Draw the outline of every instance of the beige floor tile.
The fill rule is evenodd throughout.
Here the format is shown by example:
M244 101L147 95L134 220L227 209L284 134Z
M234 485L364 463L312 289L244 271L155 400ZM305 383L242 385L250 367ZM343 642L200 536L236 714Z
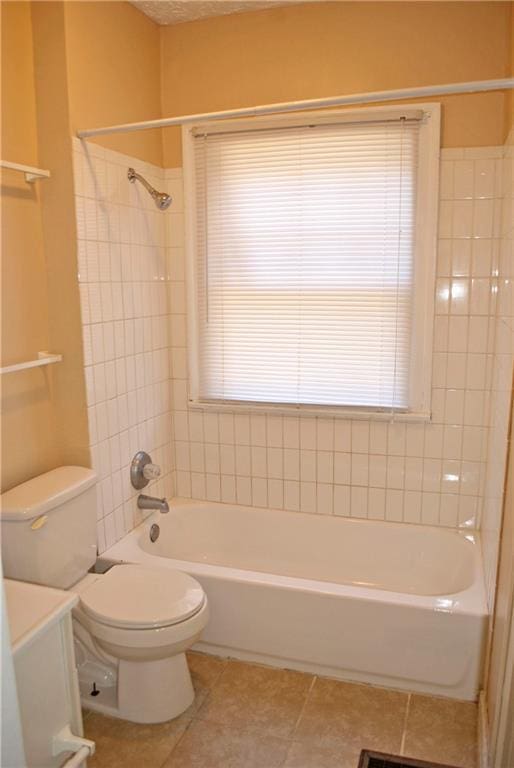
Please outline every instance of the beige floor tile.
M392 753L398 753L400 749L408 696L403 693L326 679L318 678L315 683L294 735L294 740L340 753L342 765L351 764L357 765L359 755L362 748Z
M280 768L283 764L289 744L283 740L252 731L228 727L206 721L194 720L162 768Z
M94 756L88 760L88 768L159 768L169 755L191 720L181 717L163 724L147 725L137 724L91 712L84 720L85 737L96 741L96 751Z
M336 751L307 744L292 742L283 768L357 768L357 762L354 756L348 758L341 754L341 751Z
M227 664L226 659L195 652L187 652L187 659L195 692L195 701L186 714L190 715L194 715L204 701L209 692L219 679Z
M198 718L238 728L252 728L267 734L290 739L312 682L312 676L298 672L251 665L231 660L226 667L217 683L198 712Z
M477 708L473 702L461 702L416 695L412 695L407 722L404 750L406 756L454 765L460 768L475 768L477 748L476 742Z
M167 723L155 725L139 725L89 712L84 713L85 736L96 741L97 753L87 764L93 768L356 768L362 748L399 754L406 717L408 696L399 692L319 678L313 683L312 675L222 659L193 652L187 655L196 694L195 703L183 716ZM408 713L403 752L405 756L467 768L476 768L476 705L412 694Z

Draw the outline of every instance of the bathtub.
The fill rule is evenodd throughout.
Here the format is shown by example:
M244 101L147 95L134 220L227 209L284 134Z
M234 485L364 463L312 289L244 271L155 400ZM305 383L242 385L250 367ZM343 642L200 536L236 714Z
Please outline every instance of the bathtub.
M103 554L103 558L187 571L201 583L210 601L211 619L197 650L343 679L467 700L475 700L479 689L487 619L478 533L425 526L351 519L189 500L174 499L168 515L156 513ZM148 533L153 522L160 526L159 538L152 544Z

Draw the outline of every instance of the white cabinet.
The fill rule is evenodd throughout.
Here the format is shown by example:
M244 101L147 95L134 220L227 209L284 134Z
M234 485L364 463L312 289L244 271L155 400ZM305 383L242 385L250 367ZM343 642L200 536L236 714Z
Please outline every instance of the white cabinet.
M83 733L82 720L73 645L71 610L78 600L75 594L8 579L4 580L16 681L27 768L57 768L83 765L85 756L94 752L94 743L81 738Z

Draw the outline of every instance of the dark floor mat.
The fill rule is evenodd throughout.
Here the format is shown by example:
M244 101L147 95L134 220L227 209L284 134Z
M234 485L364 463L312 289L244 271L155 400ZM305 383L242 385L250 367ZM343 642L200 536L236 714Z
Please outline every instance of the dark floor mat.
M455 768L455 766L444 765L440 763L428 762L400 756L363 750L360 757L358 768Z

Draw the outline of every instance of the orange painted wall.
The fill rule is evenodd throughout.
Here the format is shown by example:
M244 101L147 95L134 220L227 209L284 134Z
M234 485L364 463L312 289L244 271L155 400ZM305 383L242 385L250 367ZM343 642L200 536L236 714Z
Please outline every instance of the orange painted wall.
M49 338L46 264L42 239L41 183L27 185L23 175L13 171L4 170L1 179L2 312L1 365L34 358L37 352L49 348ZM2 457L1 488L5 489L26 479L31 473L38 474L56 465L58 453L52 397L53 369L36 369L3 376L1 382L2 436ZM39 164L30 5L26 3L2 3L0 8L2 25L2 84L1 156L5 159L35 166Z
M127 2L74 2L64 2L66 44L68 67L70 121L73 134L79 129L153 119L161 116L160 34L158 25ZM162 139L160 131L144 131L136 133L97 138L97 142L104 146L156 164L162 164Z
M48 348L63 353L64 361L54 367L5 376L2 381L2 443L1 486L3 490L63 463L89 464L88 435L77 266L71 135L79 128L161 116L160 35L158 26L127 2L29 2L21 1L0 3L2 18L2 157L51 169L51 179L29 187L21 175L7 170L2 175L2 365L34 357L39 350ZM162 139L159 131L102 139L98 143L157 164L162 164Z
M514 1L511 5L510 41L510 51L511 55L510 64L510 76L514 78ZM510 108L507 113L507 118L506 135L511 134L511 144L513 140L511 132L514 125L514 92L512 89L509 94Z
M77 239L75 216L69 108L69 88L68 84L63 5L56 2L34 2L32 6L33 40L39 157L42 164L51 170L52 177L42 188L41 194L43 233L48 289L48 318L50 343L53 349L63 354L63 362L56 366L53 374L56 432L60 448L60 463L88 466L90 460L85 385L83 367L82 331L78 280Z
M506 77L510 67L510 2L320 2L208 19L162 28L162 109L165 116L348 93L461 81ZM503 143L505 94L492 93L483 95L444 98L443 146L486 145ZM173 166L181 163L178 129L166 129L164 133L164 165Z
M75 229L72 204L70 135L78 128L184 113L385 88L505 76L514 70L511 47L513 2L314 3L216 18L160 28L127 2L73 2L2 2L2 156L29 163L49 164L54 175L50 181L29 188L21 177L7 171L2 178L3 364L28 357L49 345L67 353L63 367L4 377L2 396L2 438L9 457L3 463L3 488L65 460L87 461L84 383L80 375L82 360L78 296L72 285L76 268ZM505 94L446 98L443 143L452 146L501 143L505 126ZM99 138L100 144L166 166L181 164L179 131L169 130Z

